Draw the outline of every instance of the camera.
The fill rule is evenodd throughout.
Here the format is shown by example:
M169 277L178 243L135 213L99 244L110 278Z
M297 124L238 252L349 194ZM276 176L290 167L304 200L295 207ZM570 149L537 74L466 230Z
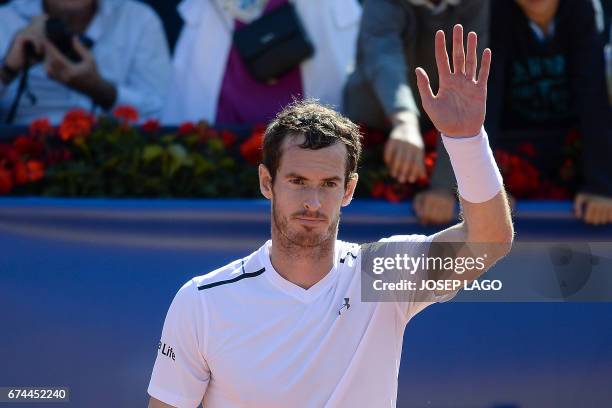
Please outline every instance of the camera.
M78 37L82 44L89 48L93 47L93 41L84 35L80 35L73 33L69 30L61 19L57 18L48 18L45 24L45 34L49 41L64 55L73 62L77 63L81 61L81 58L72 45L72 39L75 35Z

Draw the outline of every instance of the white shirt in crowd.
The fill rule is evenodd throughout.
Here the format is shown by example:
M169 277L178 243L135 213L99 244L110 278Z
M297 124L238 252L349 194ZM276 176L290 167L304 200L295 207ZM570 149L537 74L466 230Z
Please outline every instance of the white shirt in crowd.
M245 258L187 282L178 292L167 313L148 390L151 397L180 408L197 407L204 397L204 407L212 408L343 407L395 407L404 329L411 318L430 304L452 298L455 293L437 297L432 292L418 302L361 302L361 254L359 245L336 240L333 269L321 280L306 290L283 278L272 267L269 255L271 240ZM398 241L410 243L408 251L419 255L435 236L410 235L391 237L380 241ZM425 273L422 269L411 279L422 280Z
M117 89L116 105L131 105L139 111L141 118L158 117L165 101L171 75L171 62L166 38L160 19L149 6L133 0L98 0L98 11L84 34L94 42L92 50L101 76L115 85ZM67 111L76 108L91 110L92 104L90 98L48 78L42 64L37 64L30 69L29 88L36 99L34 106L25 94L21 99L15 120L15 124L27 124L36 118L47 117L54 123L58 123ZM0 8L0 58L4 57L16 32L29 24L32 18L43 13L42 0L14 0ZM15 97L19 81L18 77L7 88L0 84L0 124L6 116Z
M212 124L216 120L217 106L228 58L232 45L232 38L234 27L233 17L218 4L217 0L182 0L178 7L178 11L184 22L182 30L174 51L173 62L174 69L172 83L162 118L164 123L177 124L186 121L194 121L205 120ZM314 56L304 62L300 65L304 97L315 98L341 111L342 90L354 64L358 31L361 17L361 6L357 0L291 0L304 27L315 48Z

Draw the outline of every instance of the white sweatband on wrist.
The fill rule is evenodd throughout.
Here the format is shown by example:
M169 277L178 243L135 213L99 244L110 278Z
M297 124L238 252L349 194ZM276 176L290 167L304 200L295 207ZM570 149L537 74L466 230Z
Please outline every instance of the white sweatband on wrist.
M467 201L473 203L481 203L490 200L502 190L503 180L488 142L488 137L484 128L475 136L464 138L455 138L442 135L442 141L448 153L455 175L460 196Z

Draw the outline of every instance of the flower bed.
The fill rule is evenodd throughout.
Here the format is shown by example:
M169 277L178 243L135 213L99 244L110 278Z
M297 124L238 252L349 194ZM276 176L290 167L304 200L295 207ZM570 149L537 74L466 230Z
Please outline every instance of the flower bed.
M260 197L257 179L257 165L261 159L261 147L265 126L255 126L245 135L213 128L204 123L185 123L172 132L163 132L158 121L150 120L138 127L131 125L138 121L138 112L131 107L123 106L115 109L112 116L95 118L86 112L78 110L68 112L60 125L53 128L47 119L36 120L29 127L28 134L16 137L11 143L0 144L0 195L25 196L33 195L70 197ZM576 132L568 134L565 148L567 157L555 180L545 180L531 161L538 160L533 144L525 143L513 154L497 149L495 155L510 192L517 198L566 199L571 197L577 176L575 169L581 142ZM427 132L424 136L426 149L425 160L427 176L412 184L400 184L392 180L382 160L382 151L387 137L383 132L362 128L364 152L359 171L360 179L356 196L377 198L395 202L411 199L416 193L428 187L436 158L436 144L440 138L436 131Z

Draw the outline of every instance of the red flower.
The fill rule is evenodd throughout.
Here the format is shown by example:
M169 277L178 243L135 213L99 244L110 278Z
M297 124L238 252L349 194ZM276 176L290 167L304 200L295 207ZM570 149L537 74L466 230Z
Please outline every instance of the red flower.
M527 161L515 155L510 154L500 149L496 149L495 156L509 192L517 198L528 198L533 196L541 191L540 174L536 167Z
M429 175L433 170L435 163L437 159L437 152L433 151L426 154L425 157L424 161L426 170Z
M393 185L389 185L385 187L384 195L386 200L393 203L397 203L397 202L401 201L401 197L397 190L393 188Z
M197 132L197 128L194 123L190 122L183 122L179 127L177 133L182 136L192 134Z
M262 148L265 130L265 128L261 126L258 126L253 129L251 136L245 141L241 144L240 148L240 152L243 158L248 162L255 165L260 163L262 159Z
M13 163L19 160L19 156L20 156L16 149L11 145L7 144L0 144L0 165L3 162Z
M124 124L133 123L138 121L139 115L137 110L131 106L127 105L122 105L115 108L113 112L113 116L118 119L122 120Z
M59 132L60 138L64 141L73 140L71 139L81 138L89 136L94 124L94 119L92 115L82 110L74 110L69 112L65 115L61 124L60 123Z
M228 149L232 147L236 141L237 139L236 135L231 132L227 130L223 130L225 131L222 131L220 136L223 143L226 149Z
M399 202L406 198L410 195L411 191L411 187L407 184L403 184L393 183L394 184L387 185L384 192L384 196L387 201L395 203Z
M158 120L154 119L149 119L143 123L141 127L142 130L149 133L155 133L159 131L160 129L160 124Z
M377 181L372 188L371 192L371 196L374 198L380 198L384 195L386 188L386 184L382 181Z
M7 194L11 191L13 187L13 183L12 176L10 171L1 167L0 168L0 194Z
M50 123L48 118L42 118L33 121L29 127L29 131L30 135L35 136L44 137L49 135L53 133L53 128Z
M436 128L432 128L423 135L424 142L427 149L431 149L435 150L436 147L439 139L439 133Z
M30 160L24 163L20 161L15 164L15 180L16 184L23 184L37 181L43 178L45 173L44 169L44 165L41 161Z
M213 139L218 139L219 137L219 133L220 132L215 129L209 128L211 129L205 129L205 131L202 131L201 128L198 128L199 141L202 143L206 142L206 140Z
M32 136L18 136L13 143L13 145L17 153L21 156L37 157L42 153L44 149L44 144L37 140Z

